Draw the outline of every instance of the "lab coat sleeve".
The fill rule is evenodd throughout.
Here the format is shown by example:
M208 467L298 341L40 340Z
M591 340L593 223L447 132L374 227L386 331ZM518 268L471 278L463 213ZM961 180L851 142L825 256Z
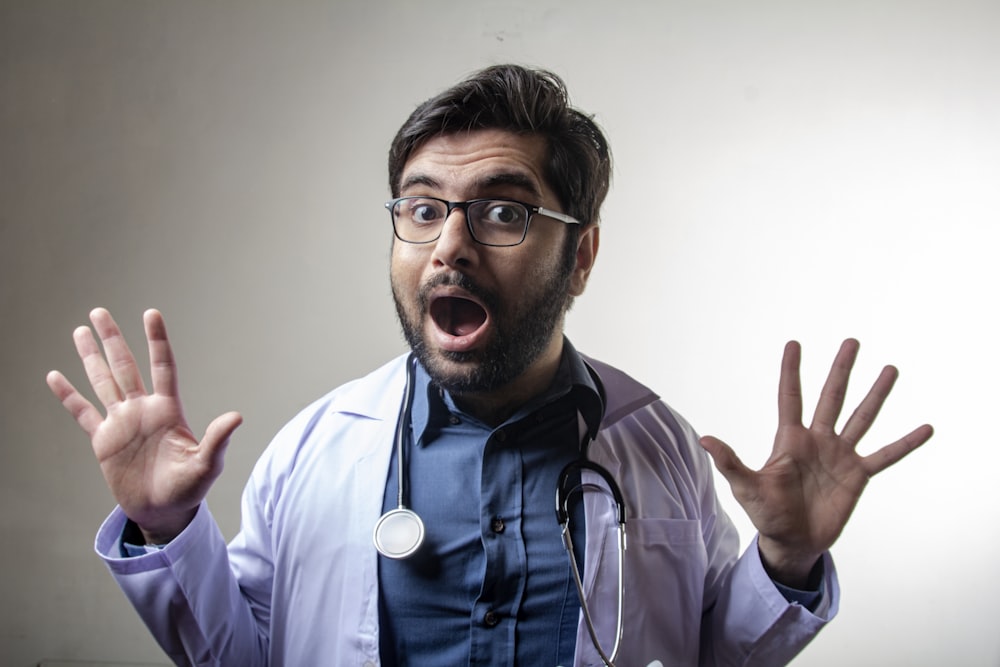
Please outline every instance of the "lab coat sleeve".
M787 599L777 588L763 567L755 537L737 560L735 528L717 499L709 457L697 443L697 436L681 421L690 450L690 461L696 472L694 478L702 481L696 485L701 496L703 535L708 561L700 659L702 665L713 666L729 665L771 667L789 663L836 614L839 602L839 587L833 562L828 552L824 554L822 594L813 611Z
M824 553L823 595L812 612L797 603L789 602L777 588L764 569L755 538L741 556L738 550L739 539L735 527L719 502L710 458L698 443L698 436L685 420L662 403L651 406L651 412L639 418L647 425L651 424L649 414L659 415L655 423L667 425L665 434L656 440L669 443L668 458L677 461L673 473L679 480L678 497L688 499L679 503L689 519L696 519L700 525L705 558L699 664L705 667L773 667L786 664L799 653L836 613L839 599L839 590L832 558Z
M127 518L116 508L97 533L96 550L161 647L177 665L218 665L248 667L272 664L306 665L318 655L336 656L358 665L378 658L376 563L369 532L381 510L381 492L372 492L387 470L395 421L405 369L402 356L360 381L343 385L308 406L280 430L258 460L242 495L241 530L228 545L204 503L187 529L159 551L131 558L121 557L121 534ZM340 517L342 530L334 540L316 526L331 526L332 517Z
M837 613L840 592L834 565L829 553L823 555L823 594L813 611L786 599L777 589L763 567L755 537L730 571L722 590L703 626L702 663L710 665L733 665L769 667L789 663Z
M169 658L177 665L207 666L240 664L249 667L267 664L267 639L248 599L241 590L231 570L225 541L207 506L202 503L194 519L184 531L161 550L136 557L122 558L120 551L120 538L127 519L120 508L116 508L100 528L95 543L95 548L124 592Z

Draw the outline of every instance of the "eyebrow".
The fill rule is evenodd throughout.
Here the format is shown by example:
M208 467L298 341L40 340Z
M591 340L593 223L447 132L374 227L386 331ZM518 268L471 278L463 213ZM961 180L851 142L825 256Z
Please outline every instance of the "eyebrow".
M416 173L409 176L400 184L400 190L401 192L409 188L422 185L433 189L439 187L438 181L425 174Z
M535 180L523 173L517 172L500 172L489 174L471 184L475 190L486 190L500 186L513 186L526 192L533 197L541 199L542 194ZM400 186L400 193L416 186L423 186L433 189L439 189L441 184L438 180L427 174L418 172L407 176Z

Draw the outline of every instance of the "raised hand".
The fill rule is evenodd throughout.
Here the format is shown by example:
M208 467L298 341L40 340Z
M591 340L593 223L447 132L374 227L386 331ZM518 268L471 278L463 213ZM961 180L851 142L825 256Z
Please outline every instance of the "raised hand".
M809 574L820 555L832 546L841 533L870 478L898 461L928 440L933 432L931 426L924 425L867 456L861 456L856 450L857 444L869 429L890 392L899 372L894 367L886 366L860 404L838 433L836 423L843 407L848 381L859 347L857 340L849 339L842 344L823 388L811 425L807 429L802 422L802 400L799 369L801 352L799 344L791 341L785 347L779 384L779 425L770 457L759 471L750 470L727 444L711 436L702 437L701 444L712 457L717 468L730 484L734 494L759 532L759 547L765 566L775 580L790 586L804 587Z
M117 325L107 310L99 308L91 312L90 318L105 349L102 353L89 327L81 326L74 331L73 339L94 392L106 411L104 415L58 371L51 371L46 378L51 390L90 438L94 452L113 495L127 516L140 527L148 543L165 543L180 533L190 521L212 484L222 471L225 448L232 433L243 420L237 412L227 413L213 420L200 442L193 434L184 417L178 390L177 373L163 318L158 311L150 310L143 315L151 368L152 393L147 393L135 360Z

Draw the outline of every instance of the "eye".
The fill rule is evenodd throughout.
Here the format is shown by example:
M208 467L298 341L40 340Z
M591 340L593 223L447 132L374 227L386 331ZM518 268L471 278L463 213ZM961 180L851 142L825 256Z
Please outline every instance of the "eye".
M482 217L483 221L493 224L507 226L516 226L522 224L526 213L523 207L518 204L509 202L495 201L486 204Z
M425 199L414 199L403 202L401 214L416 224L430 224L440 220L443 215L444 205L437 201Z

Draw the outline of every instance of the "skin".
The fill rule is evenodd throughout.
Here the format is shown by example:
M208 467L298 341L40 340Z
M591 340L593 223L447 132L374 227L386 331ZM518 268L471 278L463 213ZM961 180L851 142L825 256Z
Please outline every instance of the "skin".
M700 440L759 532L759 547L765 567L776 581L803 589L818 558L832 546L841 533L870 478L894 464L928 440L934 431L927 424L863 457L855 449L879 413L899 373L887 365L839 432L836 426L859 345L848 338L836 356L809 427L803 424L799 369L801 349L795 341L786 345L779 377L778 426L771 455L760 471L749 469L729 446L711 435ZM99 308L91 312L91 322L104 348L103 354L89 326L77 328L72 338L104 415L58 371L49 372L47 383L89 438L109 487L125 514L137 523L149 543L167 543L187 525L222 469L224 450L242 418L234 411L217 417L199 440L183 416L173 356L161 314L153 309L143 315L151 365L152 393L146 391L134 358L109 312ZM456 360L443 353L447 350L475 352L484 348L496 331L492 312L476 332L449 335L416 306L420 287L438 275L462 273L499 297L499 308L515 302L555 269L566 225L537 216L523 245L509 248L490 248L473 243L461 211L449 216L438 242L424 245L394 243L391 262L392 285L403 313L423 329L438 376L464 376L477 358ZM487 196L510 197L562 211L562 207L542 176L543 145L538 139L495 131L481 131L432 139L414 153L404 170L402 194L431 195L458 201ZM525 370L502 387L486 391L468 391L457 397L463 407L490 423L497 423L550 384L562 352L562 319ZM599 229L592 225L582 230L567 287L570 296L582 295L599 249ZM446 295L477 299L459 287L438 288Z
M470 298L486 308L487 320L472 334L457 337L440 328L433 318L420 312L417 296L422 286L443 275L462 274L496 296L500 308L508 310L538 294L539 285L547 283L558 270L559 252L568 232L565 223L535 215L523 244L510 247L486 247L472 240L463 212L454 210L445 223L438 241L426 245L394 242L391 259L392 289L403 317L419 328L428 346L430 374L447 387L449 378L466 377L480 361L476 353L484 351L496 334L498 315L468 291L453 286L441 287L431 295ZM513 134L493 129L435 137L424 144L411 156L403 170L400 196L416 195L433 196L453 201L492 197L516 199L560 211L562 206L542 175L546 144L538 137ZM503 386L488 390L461 393L454 396L464 409L488 423L499 424L522 404L548 387L558 366L563 346L562 315L536 359L518 376ZM567 288L573 298L583 293L599 247L599 227L591 225L582 230ZM472 353L458 361L447 352Z
M147 392L136 362L117 325L107 310L99 307L91 312L90 319L104 347L103 355L90 328L81 326L74 331L73 339L94 393L105 409L104 415L57 370L47 375L48 386L88 436L106 481L121 509L139 526L148 544L164 544L180 533L193 517L212 484L222 472L224 452L232 433L243 420L238 413L230 412L215 418L199 441L185 419L180 399L176 367L162 316L157 310L146 310L144 318L151 370L152 392Z
M856 448L860 440L872 425L898 377L897 368L885 366L872 387L838 433L836 423L842 411L849 377L859 349L859 342L849 338L842 343L822 390L811 424L807 428L802 421L802 399L799 370L801 354L800 344L794 341L786 344L782 360L778 392L779 422L771 455L759 472L747 468L729 445L712 436L702 438L701 443L711 456L717 468L729 483L735 496L759 532L759 547L765 567L774 579L791 587L806 588L809 574L821 554L831 548L845 526L870 478L894 464L928 440L933 434L932 426L925 424L867 456L858 455Z

